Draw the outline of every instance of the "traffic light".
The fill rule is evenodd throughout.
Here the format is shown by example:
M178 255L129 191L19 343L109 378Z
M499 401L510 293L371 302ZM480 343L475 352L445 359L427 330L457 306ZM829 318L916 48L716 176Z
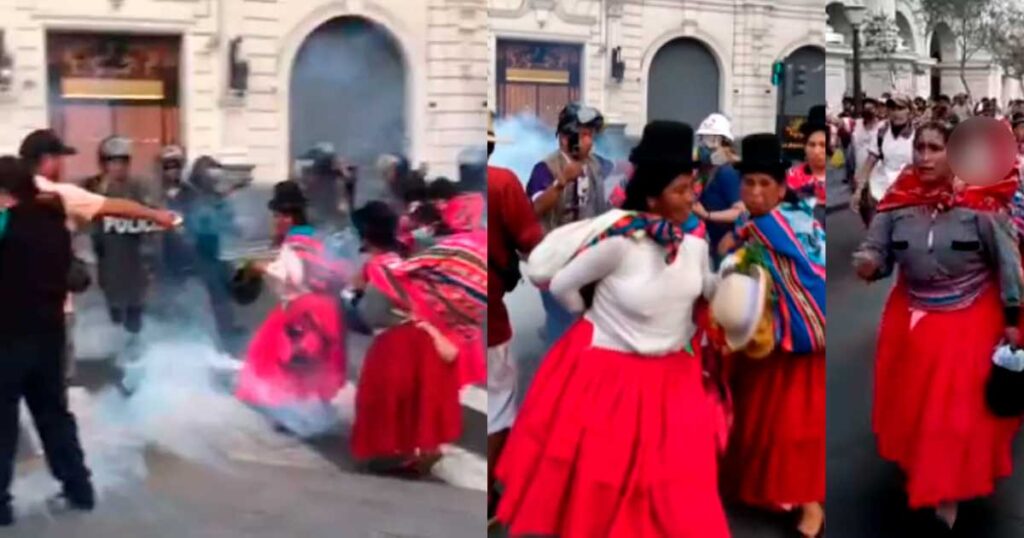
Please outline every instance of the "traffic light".
M804 95L807 90L807 67L802 65L797 65L795 68L795 74L793 88L793 95L797 96Z
M773 86L781 86L784 80L785 68L784 62L775 62L772 67L772 71L771 80Z

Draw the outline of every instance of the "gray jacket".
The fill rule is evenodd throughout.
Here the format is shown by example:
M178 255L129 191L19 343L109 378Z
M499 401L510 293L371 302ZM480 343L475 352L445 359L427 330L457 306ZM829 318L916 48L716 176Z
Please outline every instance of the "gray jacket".
M937 308L979 295L995 276L998 280L1004 307L1020 307L1022 290L1021 259L1016 230L1007 216L963 208L956 208L941 212L919 206L898 209L877 214L857 254L876 260L880 268L875 278L883 278L891 274L897 264L907 284L913 301L920 307Z

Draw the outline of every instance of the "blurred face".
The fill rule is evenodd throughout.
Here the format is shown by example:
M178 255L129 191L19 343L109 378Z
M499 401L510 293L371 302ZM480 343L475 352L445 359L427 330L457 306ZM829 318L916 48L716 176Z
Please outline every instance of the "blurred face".
M128 159L118 158L104 161L103 168L106 175L111 179L115 181L123 181L127 180L130 169L130 162Z
M750 173L743 176L740 193L742 202L751 215L755 217L764 215L769 213L782 202L786 192L785 186L770 175L765 173Z
M272 225L273 236L279 241L285 237L294 224L291 216L277 212L273 212Z
M826 138L826 133L822 131L816 131L810 135L805 146L805 152L807 164L815 171L821 171L825 169L827 161Z
M162 177L166 186L175 186L180 184L182 175L182 163L178 161L167 161L162 164Z
M1014 128L1014 132L1016 140L1020 143L1024 143L1024 123L1018 123Z
M887 107L889 112L888 116L890 121L895 125L900 126L907 124L910 117L910 110L908 108L896 103L894 103Z
M928 129L918 133L914 145L914 164L917 169L921 181L927 184L936 184L951 181L952 173L947 159L946 144L942 134L932 129Z
M648 198L648 206L651 212L657 214L674 223L681 224L689 218L695 198L694 187L694 177L692 173L678 175L662 192L657 198Z
M59 156L49 155L44 155L39 162L37 174L57 182L60 179L62 170L62 161Z
M874 102L868 102L863 104L863 114L864 118L869 119L875 118L877 115L877 110L876 106Z

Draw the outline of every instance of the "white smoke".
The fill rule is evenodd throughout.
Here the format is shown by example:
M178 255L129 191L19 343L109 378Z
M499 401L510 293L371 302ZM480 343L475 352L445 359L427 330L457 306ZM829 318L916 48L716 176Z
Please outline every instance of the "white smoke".
M151 451L170 454L224 473L234 473L233 461L273 461L276 454L285 453L290 461L305 456L308 460L302 465L319 466L325 463L312 453L295 454L301 439L274 432L272 420L236 400L230 383L242 365L240 361L219 352L208 329L214 326L205 306L208 302L200 283L192 283L179 298L179 307L186 307L194 314L189 321L170 322L148 317L139 338L137 367L128 367L135 391L128 398L118 388L107 387L92 395L78 387L69 391L70 403L78 421L80 438L99 498L143 482L149 474L145 456ZM18 513L47 513L51 507L49 501L59 490L47 469L34 459L31 471L19 474L12 489ZM324 433L311 426L331 415L330 423L335 426L350 424L352 419L354 387L348 386L329 407L308 418L299 413L291 417L307 423L304 435ZM99 340L120 330L104 321L104 310L94 307L79 311L89 324L88 331L79 330L79 346L95 350L114 347ZM102 331L95 330L104 325L108 326Z
M536 164L558 149L558 142L553 128L545 124L536 116L525 114L499 119L494 123L497 141L494 151L489 161L491 165L507 168L513 171L525 187L529 180L532 170ZM604 130L595 141L595 152L602 157L618 164L626 162L633 142L620 132L612 130ZM611 186L620 177L607 178L606 188Z

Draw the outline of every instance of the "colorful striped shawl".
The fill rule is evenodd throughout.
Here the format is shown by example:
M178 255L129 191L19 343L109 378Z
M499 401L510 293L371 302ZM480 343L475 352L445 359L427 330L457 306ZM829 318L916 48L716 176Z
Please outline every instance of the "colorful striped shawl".
M413 318L425 321L436 327L457 345L468 345L479 339L487 310L486 230L477 230L444 237L440 242L397 264L383 265L368 275L370 282L392 300L398 308L410 314Z
M635 238L648 237L656 242L667 250L666 263L672 263L677 255L679 247L685 235L693 235L700 238L706 238L706 227L703 221L692 213L683 225L675 225L663 218L651 214L630 212L621 218L577 251L577 255L604 240L613 237L622 236Z
M826 338L825 309L826 295L825 235L806 203L794 206L785 204L766 215L746 220L739 224L739 237L747 243L764 246L764 263L772 276L776 302L776 338L784 351L802 354L825 350Z

